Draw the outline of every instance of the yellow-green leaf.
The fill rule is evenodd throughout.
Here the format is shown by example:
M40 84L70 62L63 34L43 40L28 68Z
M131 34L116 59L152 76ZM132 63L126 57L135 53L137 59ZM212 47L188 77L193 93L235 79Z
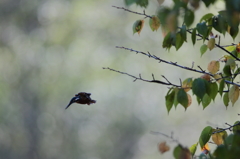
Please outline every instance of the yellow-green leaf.
M215 47L215 38L210 38L208 42L207 48L208 47L210 51Z
M211 102L211 97L207 94L206 93L203 97L202 101L203 109L205 109Z
M218 72L220 67L220 65L219 61L216 61L215 60L211 61L208 65L208 68L207 68L210 73L214 74Z
M228 96L229 95L230 102L231 100L231 102L233 106L238 99L239 97L239 87L235 85L234 85L230 88L229 92Z
M198 145L198 141L195 145L194 143L190 148L189 147L191 155L194 156Z
M152 18L149 19L149 23L150 27L152 30L153 31L157 30L155 31L157 31L160 26L160 21L158 17L154 15L153 14Z
M234 51L236 49L236 45L231 45L233 46L229 46L225 47L226 50L230 52Z
M189 78L185 79L182 83L182 88L184 88L185 92L187 92L191 89L192 85L192 78Z
M239 134L240 132L240 121L237 121L233 124L235 125L237 125L233 127L233 133L235 134Z
M200 48L201 56L206 52L208 48L206 44L203 44Z
M224 140L227 136L227 132L225 131L221 131L223 132L215 133L212 135L212 139L215 144L219 145L223 144ZM215 131L214 129L214 133L216 131L220 131L220 129L216 129Z

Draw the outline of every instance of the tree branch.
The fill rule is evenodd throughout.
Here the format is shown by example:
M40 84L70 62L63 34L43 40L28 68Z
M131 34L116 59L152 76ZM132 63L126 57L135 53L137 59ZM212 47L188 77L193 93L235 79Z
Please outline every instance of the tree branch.
M136 14L145 16L145 18L152 18L152 16L150 16L144 13L146 12L144 10L143 13L135 12L130 10L123 7L111 6L117 8L117 9L121 9L128 12ZM240 61L240 58L239 58L227 50L222 46L219 44L215 43L215 46L219 48L227 53L233 57L238 61ZM192 29L187 29L186 31L191 34L193 33L190 31L194 29ZM202 38L203 38L203 36L197 33L196 35ZM209 41L209 38L205 38L205 39Z
M202 70L198 70L188 67L179 65L179 64L176 63L178 62L170 62L162 59L154 55L151 55L149 52L147 53L140 51L134 50L129 48L116 46L116 48L118 48L128 50L132 52L139 53L143 55L148 56L150 58L152 58L158 61L159 61L159 63L161 62L171 65L187 70L188 70L199 73L204 74L208 74L208 75L213 77L214 75L205 71L201 69ZM199 68L201 67L199 66L198 66Z
M231 125L227 123L224 123L230 127L226 128L216 128L218 129L222 129L217 131L216 131L211 134L213 134L222 132L226 130L228 130L232 131L231 128L236 127L234 126L240 125L240 122L237 123L233 125Z
M170 82L169 83L169 79L168 81L165 76L164 79L168 82L164 82L159 80L155 80L154 76L152 73L153 80L147 80L142 78L140 73L139 76L140 77L137 77L133 75L129 74L125 72L123 72L107 67L108 68L103 67L103 69L108 69L108 70L116 72L122 74L129 76L133 78L134 78L134 79L133 83L134 82L138 80L145 81L143 82L155 83L164 85L168 85L177 87L181 87L180 85L176 85Z
M146 14L145 15L145 11L144 9L143 13L139 13L139 12L132 11L123 7L111 6L118 9L121 9L128 12L136 14L145 16L145 18L152 18L152 16L150 16Z

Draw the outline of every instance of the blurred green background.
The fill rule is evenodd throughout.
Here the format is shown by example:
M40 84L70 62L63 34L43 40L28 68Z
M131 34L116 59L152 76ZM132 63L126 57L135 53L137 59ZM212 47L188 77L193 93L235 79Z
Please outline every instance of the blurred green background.
M237 119L238 103L226 110L221 101L214 104L204 110L193 101L192 106L185 112L183 107L179 106L176 110L172 110L168 116L165 106L165 95L168 90L165 86L138 81L134 83L132 78L103 69L101 67L109 67L135 75L141 73L143 78L150 79L153 72L156 79L164 80L160 75L165 75L172 83L179 83L179 78L196 77L201 75L166 65L140 55L114 48L117 46L123 46L143 51L147 51L169 61L177 61L180 65L191 66L194 61L196 66L201 64L203 69L207 69L207 63L225 54L216 49L200 58L199 48L202 42L193 47L191 43L185 44L177 53L174 48L168 52L161 47L163 38L161 30L157 32L152 32L148 25L148 19L145 20L145 26L140 35L132 35L132 25L135 21L144 17L132 14L112 7L112 5L121 7L125 5L123 0L100 0L96 1L62 0L0 0L0 125L0 158L7 159L64 159L68 158L75 159L141 159L172 158L171 151L163 155L158 152L157 146L160 141L167 141L172 149L176 144L163 136L153 135L149 131L158 131L169 135L173 132L175 138L185 146L190 146L196 143L202 129L207 125L224 127L225 122L234 123ZM98 102L90 106L74 104L66 110L64 108L75 94L82 91L92 93L91 97ZM151 0L146 14L152 15L156 12L157 1ZM129 9L142 12L143 8L132 5ZM221 3L214 7L210 8L214 13L222 7ZM201 14L208 11L203 5L196 13ZM226 44L229 44L230 38L226 35ZM220 96L215 100L220 100Z

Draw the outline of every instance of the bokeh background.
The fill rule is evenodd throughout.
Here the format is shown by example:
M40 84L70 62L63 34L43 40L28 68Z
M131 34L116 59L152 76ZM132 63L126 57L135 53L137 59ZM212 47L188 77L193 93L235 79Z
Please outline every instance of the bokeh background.
M225 54L218 49L207 52L201 59L199 49L203 42L200 42L193 47L190 40L177 52L173 47L169 52L161 48L163 37L160 29L153 33L148 25L148 19L145 19L145 26L140 35L132 33L132 26L135 20L143 19L144 17L113 8L112 5L125 7L123 0L90 0L86 1L72 0L0 0L0 7L0 153L1 159L64 159L68 158L75 159L142 159L173 158L172 151L176 143L161 135L154 135L149 132L154 131L170 135L172 131L174 138L187 147L197 142L202 129L206 126L221 127L226 127L225 121L231 124L238 120L239 102L226 110L218 95L216 102L204 110L194 102L186 111L180 106L168 113L165 107L165 95L169 89L165 86L138 81L134 82L132 78L107 70L103 70L102 67L109 67L135 75L141 74L143 78L150 79L153 72L156 79L164 80L160 75L165 75L170 82L179 83L179 78L184 79L188 77L199 77L200 74L190 72L152 60L144 56L115 48L115 46L123 46L151 53L170 61L176 61L184 66L201 65L204 70L210 61L218 59ZM98 102L90 106L74 104L66 110L64 108L75 94L82 91L92 93L92 98ZM225 7L220 2L208 9L202 4L196 12L196 23L203 14L210 12L216 13ZM159 154L157 144L165 140L171 148L170 152ZM145 14L154 15L159 2L151 0ZM230 44L233 40L227 35L221 40L222 44ZM143 13L143 8L133 5L128 8ZM171 5L169 0L163 5ZM238 36L235 41L240 41Z

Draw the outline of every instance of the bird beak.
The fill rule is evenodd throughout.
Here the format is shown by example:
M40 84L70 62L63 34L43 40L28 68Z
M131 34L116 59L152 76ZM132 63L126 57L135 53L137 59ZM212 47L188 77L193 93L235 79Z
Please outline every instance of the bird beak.
M80 97L73 97L69 103L66 107L65 109L66 109L72 104L76 102L79 98Z

